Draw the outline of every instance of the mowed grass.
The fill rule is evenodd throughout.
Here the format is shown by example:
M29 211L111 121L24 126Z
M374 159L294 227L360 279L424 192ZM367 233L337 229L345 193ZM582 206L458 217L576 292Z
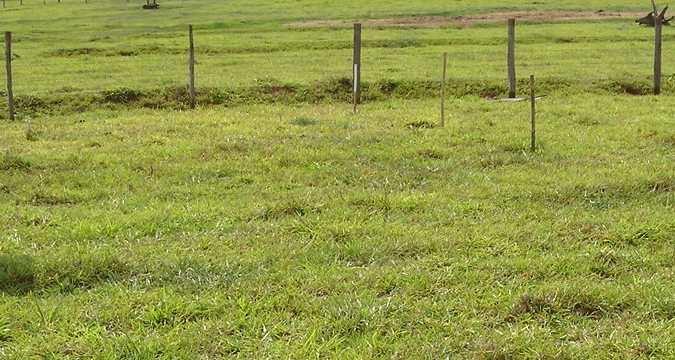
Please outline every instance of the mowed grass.
M364 28L365 103L355 115L346 101L350 96L351 29L292 29L288 23L321 19L372 19L418 15L454 16L513 10L647 11L649 3L565 0L538 4L530 1L328 1L161 1L161 11L140 11L138 3L104 1L48 3L26 0L0 10L4 29L14 31L15 92L20 100L18 122L0 121L0 359L53 358L142 359L297 358L638 359L675 357L675 210L675 121L671 115L675 84L670 74L671 34L665 29L664 96L626 96L623 92L643 94L649 90L653 30L634 26L630 20L522 23L518 27L518 73L523 80L531 73L537 74L539 92L548 96L538 102L538 151L529 151L529 104L485 100L504 91L505 28L503 23L428 29ZM201 105L192 112L167 95L186 82L186 24L196 24L197 76ZM450 52L447 127L438 128L440 54Z
M322 357L469 358L669 358L675 355L673 263L675 172L673 168L674 124L667 110L672 97L572 96L549 98L540 102L540 151L528 152L528 107L526 103L506 104L469 97L450 101L448 127L437 129L437 101L385 101L364 105L356 116L346 104L212 108L189 112L152 111L96 112L33 121L29 142L24 124L3 124L6 151L0 164L0 220L3 224L0 270L1 353L9 359L33 356L116 358Z
M17 96L48 97L66 93L86 94L123 87L141 90L183 85L186 80L187 24L194 23L197 58L197 82L200 87L236 88L248 86L261 79L274 79L284 83L307 84L332 78L351 76L352 29L298 29L289 24L320 19L360 20L408 16L454 16L513 10L622 11L647 11L649 4L637 4L633 1L570 1L540 4L523 1L509 1L508 7L498 1L392 1L335 3L323 1L163 1L161 11L141 11L138 4L115 1L93 1L86 5L75 1L43 4L38 1L26 0L22 7L10 1L8 8L2 10L3 30L14 31L14 77ZM593 82L609 80L648 83L652 65L653 30L636 26L631 19L607 21L535 23L521 22L518 27L518 73L524 78L532 72L540 77L584 82L584 86L593 87ZM365 81L413 79L438 79L441 53L450 53L449 79L500 82L505 78L506 31L504 21L460 28L402 29L366 26L364 30L363 77ZM667 45L674 36L665 28L664 73L669 76L670 59L675 57L675 48ZM666 87L670 92L672 79L668 76ZM4 83L4 71L0 79Z

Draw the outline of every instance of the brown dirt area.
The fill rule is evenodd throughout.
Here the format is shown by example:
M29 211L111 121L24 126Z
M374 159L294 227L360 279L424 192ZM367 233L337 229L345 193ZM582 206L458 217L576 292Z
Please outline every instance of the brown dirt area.
M377 19L371 19L360 21L365 26L371 27L422 28L455 27L468 27L476 24L500 22L510 18L514 18L522 21L539 22L549 22L591 20L627 19L636 19L645 15L646 13L608 11L599 10L594 12L586 11L520 11L500 12L452 17L438 16L425 16ZM297 22L286 24L292 28L346 28L351 27L353 23L359 21L347 20L311 20L309 21Z

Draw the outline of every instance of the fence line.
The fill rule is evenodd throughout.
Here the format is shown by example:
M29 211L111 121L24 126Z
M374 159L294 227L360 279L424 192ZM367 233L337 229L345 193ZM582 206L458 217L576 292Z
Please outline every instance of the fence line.
M353 59L353 104L355 113L361 101L362 51L362 25L357 22L354 26ZM517 80L515 74L515 19L508 19L508 40L507 72L509 92L509 98L515 97ZM188 29L189 34L188 55L188 79L187 86L190 98L190 104L193 109L196 105L195 56L193 26L189 24ZM663 19L658 15L655 27L654 83L654 94L660 94L661 88L662 23ZM6 33L5 37L6 49L5 55L6 59L7 91L11 119L15 116L13 95L14 91L13 84L11 57L11 33ZM441 81L441 93L442 97L441 112L441 125L445 123L445 92L447 64L447 53L444 54L443 77ZM77 90L77 92L87 92L84 90ZM92 91L93 94L101 91ZM48 64L48 60L42 63Z

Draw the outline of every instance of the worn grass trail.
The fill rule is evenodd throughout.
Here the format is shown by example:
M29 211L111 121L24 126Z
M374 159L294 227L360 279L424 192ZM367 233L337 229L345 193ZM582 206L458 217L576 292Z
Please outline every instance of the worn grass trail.
M0 162L0 354L10 359L34 356L118 358L271 357L390 357L537 358L541 356L580 358L675 357L673 274L675 176L673 119L667 114L672 97L594 96L550 97L540 103L540 152L528 153L528 104L503 104L470 97L449 101L448 128L428 128L437 121L437 102L392 100L368 104L355 116L342 104L217 107L190 112L134 110L123 113L103 111L34 120L28 141L23 123L3 124L4 153Z

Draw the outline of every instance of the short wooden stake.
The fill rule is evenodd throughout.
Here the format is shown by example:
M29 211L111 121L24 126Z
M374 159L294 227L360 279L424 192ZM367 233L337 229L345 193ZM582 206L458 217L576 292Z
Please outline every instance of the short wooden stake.
M535 86L535 79L534 75L530 75L530 90L531 112L531 151L536 151L536 109Z
M661 78L662 72L661 68L662 62L662 29L663 19L661 15L654 13L655 29L655 42L654 65L654 88L653 90L655 95L659 95L661 92Z
M4 36L5 46L5 53L7 92L8 106L9 118L11 121L15 120L15 114L13 92L12 67L12 32L5 32L5 38Z
M353 111L356 112L357 108L361 101L361 33L362 27L360 23L356 23L354 26L354 39L353 62Z
M516 98L516 82L515 55L515 19L508 19L508 45L507 56L508 78L508 83L509 89L508 98Z
M193 28L190 24L188 28L189 32L189 54L188 65L189 77L188 82L190 102L190 107L194 109L196 106L196 101L195 78L195 60L194 49Z
M440 126L445 128L445 93L447 74L447 64L448 54L447 52L443 54L443 67L442 71L441 90L441 115Z

